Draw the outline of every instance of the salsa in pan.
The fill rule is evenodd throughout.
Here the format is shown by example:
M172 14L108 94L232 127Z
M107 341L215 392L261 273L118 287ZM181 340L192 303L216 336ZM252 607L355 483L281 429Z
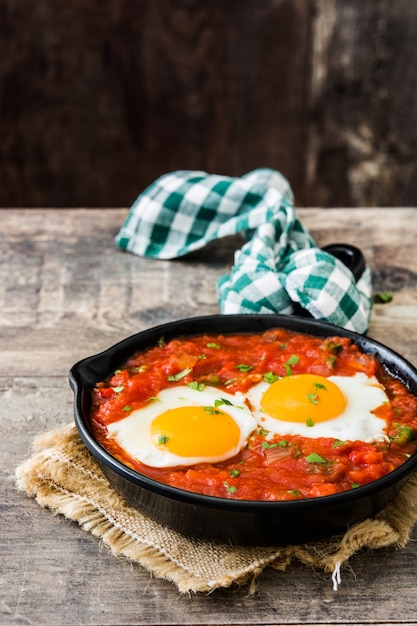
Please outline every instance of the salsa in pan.
M417 400L402 382L387 374L374 355L365 354L350 339L336 336L324 339L275 328L261 334L205 335L180 338L165 342L162 337L157 345L132 357L109 378L97 384L93 392L91 423L95 436L104 448L126 465L147 476L174 487L216 497L246 500L281 501L324 496L358 488L387 474L407 460L417 449Z

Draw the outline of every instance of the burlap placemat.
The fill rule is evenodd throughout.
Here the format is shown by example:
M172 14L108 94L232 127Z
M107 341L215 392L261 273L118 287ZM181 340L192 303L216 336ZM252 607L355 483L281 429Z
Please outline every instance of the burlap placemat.
M69 425L46 433L36 438L33 444L33 456L21 464L16 471L17 487L35 498L40 505L49 508L54 514L62 514L102 540L116 556L123 556L138 563L158 577L172 581L181 592L206 592L221 587L228 587L234 583L249 584L249 592L254 590L257 575L267 566L284 571L293 558L307 565L322 569L330 574L335 590L340 580L340 569L357 550L405 546L417 517L417 475L410 479L392 503L373 519L369 519L354 526L344 534L327 540L302 545L281 547L236 547L211 543L183 536L151 520L125 504L112 488L79 437L74 426Z

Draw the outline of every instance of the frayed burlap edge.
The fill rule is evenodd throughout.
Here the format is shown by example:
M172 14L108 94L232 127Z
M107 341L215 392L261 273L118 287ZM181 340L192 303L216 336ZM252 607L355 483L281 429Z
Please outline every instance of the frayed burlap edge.
M116 556L127 558L145 568L156 576L173 582L181 592L206 592L221 587L228 587L234 583L249 584L249 593L255 590L257 577L267 566L284 571L294 558L306 565L331 573L335 590L340 580L340 570L358 550L373 549L391 546L397 548L404 547L417 520L417 475L411 478L392 502L374 518L355 525L344 534L330 539L303 545L263 547L237 547L206 542L183 536L151 520L126 504L111 487L79 437L74 425L70 425L49 431L36 438L33 444L33 456L21 464L16 471L17 487L55 514L62 514L102 540Z

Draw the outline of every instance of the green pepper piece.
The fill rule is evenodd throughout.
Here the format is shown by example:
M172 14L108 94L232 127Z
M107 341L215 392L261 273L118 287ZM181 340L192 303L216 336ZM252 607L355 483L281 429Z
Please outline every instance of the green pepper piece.
M396 434L394 438L394 442L401 446L405 445L414 439L414 432L411 426L407 425L401 425L398 429Z

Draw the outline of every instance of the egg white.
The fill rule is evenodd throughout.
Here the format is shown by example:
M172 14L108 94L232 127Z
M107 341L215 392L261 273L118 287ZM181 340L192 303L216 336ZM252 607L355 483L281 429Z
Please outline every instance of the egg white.
M177 466L190 466L202 462L208 462L213 463L223 461L236 455L245 445L249 436L257 427L256 420L244 403L245 397L241 394L233 395L212 387L207 386L201 391L184 386L176 386L163 390L144 407L136 410L123 419L108 425L108 437L113 439L133 458L149 466L159 468ZM215 400L228 400L231 404L222 404L219 408L223 413L227 413L236 423L240 430L240 436L238 444L222 456L200 457L202 456L184 457L174 454L162 446L158 446L151 438L151 423L159 415L170 409L178 408L186 406L214 406Z
M363 373L358 373L353 376L331 376L327 378L338 386L344 395L347 403L345 410L338 416L327 421L319 422L312 426L299 422L291 422L277 419L265 413L261 407L262 394L270 387L266 382L259 383L250 389L247 394L251 404L254 408L253 413L259 425L265 430L270 431L271 435L275 434L284 435L299 435L311 438L324 437L353 441L357 440L367 442L378 441L386 438L385 430L386 426L385 420L377 417L370 412L389 400L383 387L375 377L368 377Z

